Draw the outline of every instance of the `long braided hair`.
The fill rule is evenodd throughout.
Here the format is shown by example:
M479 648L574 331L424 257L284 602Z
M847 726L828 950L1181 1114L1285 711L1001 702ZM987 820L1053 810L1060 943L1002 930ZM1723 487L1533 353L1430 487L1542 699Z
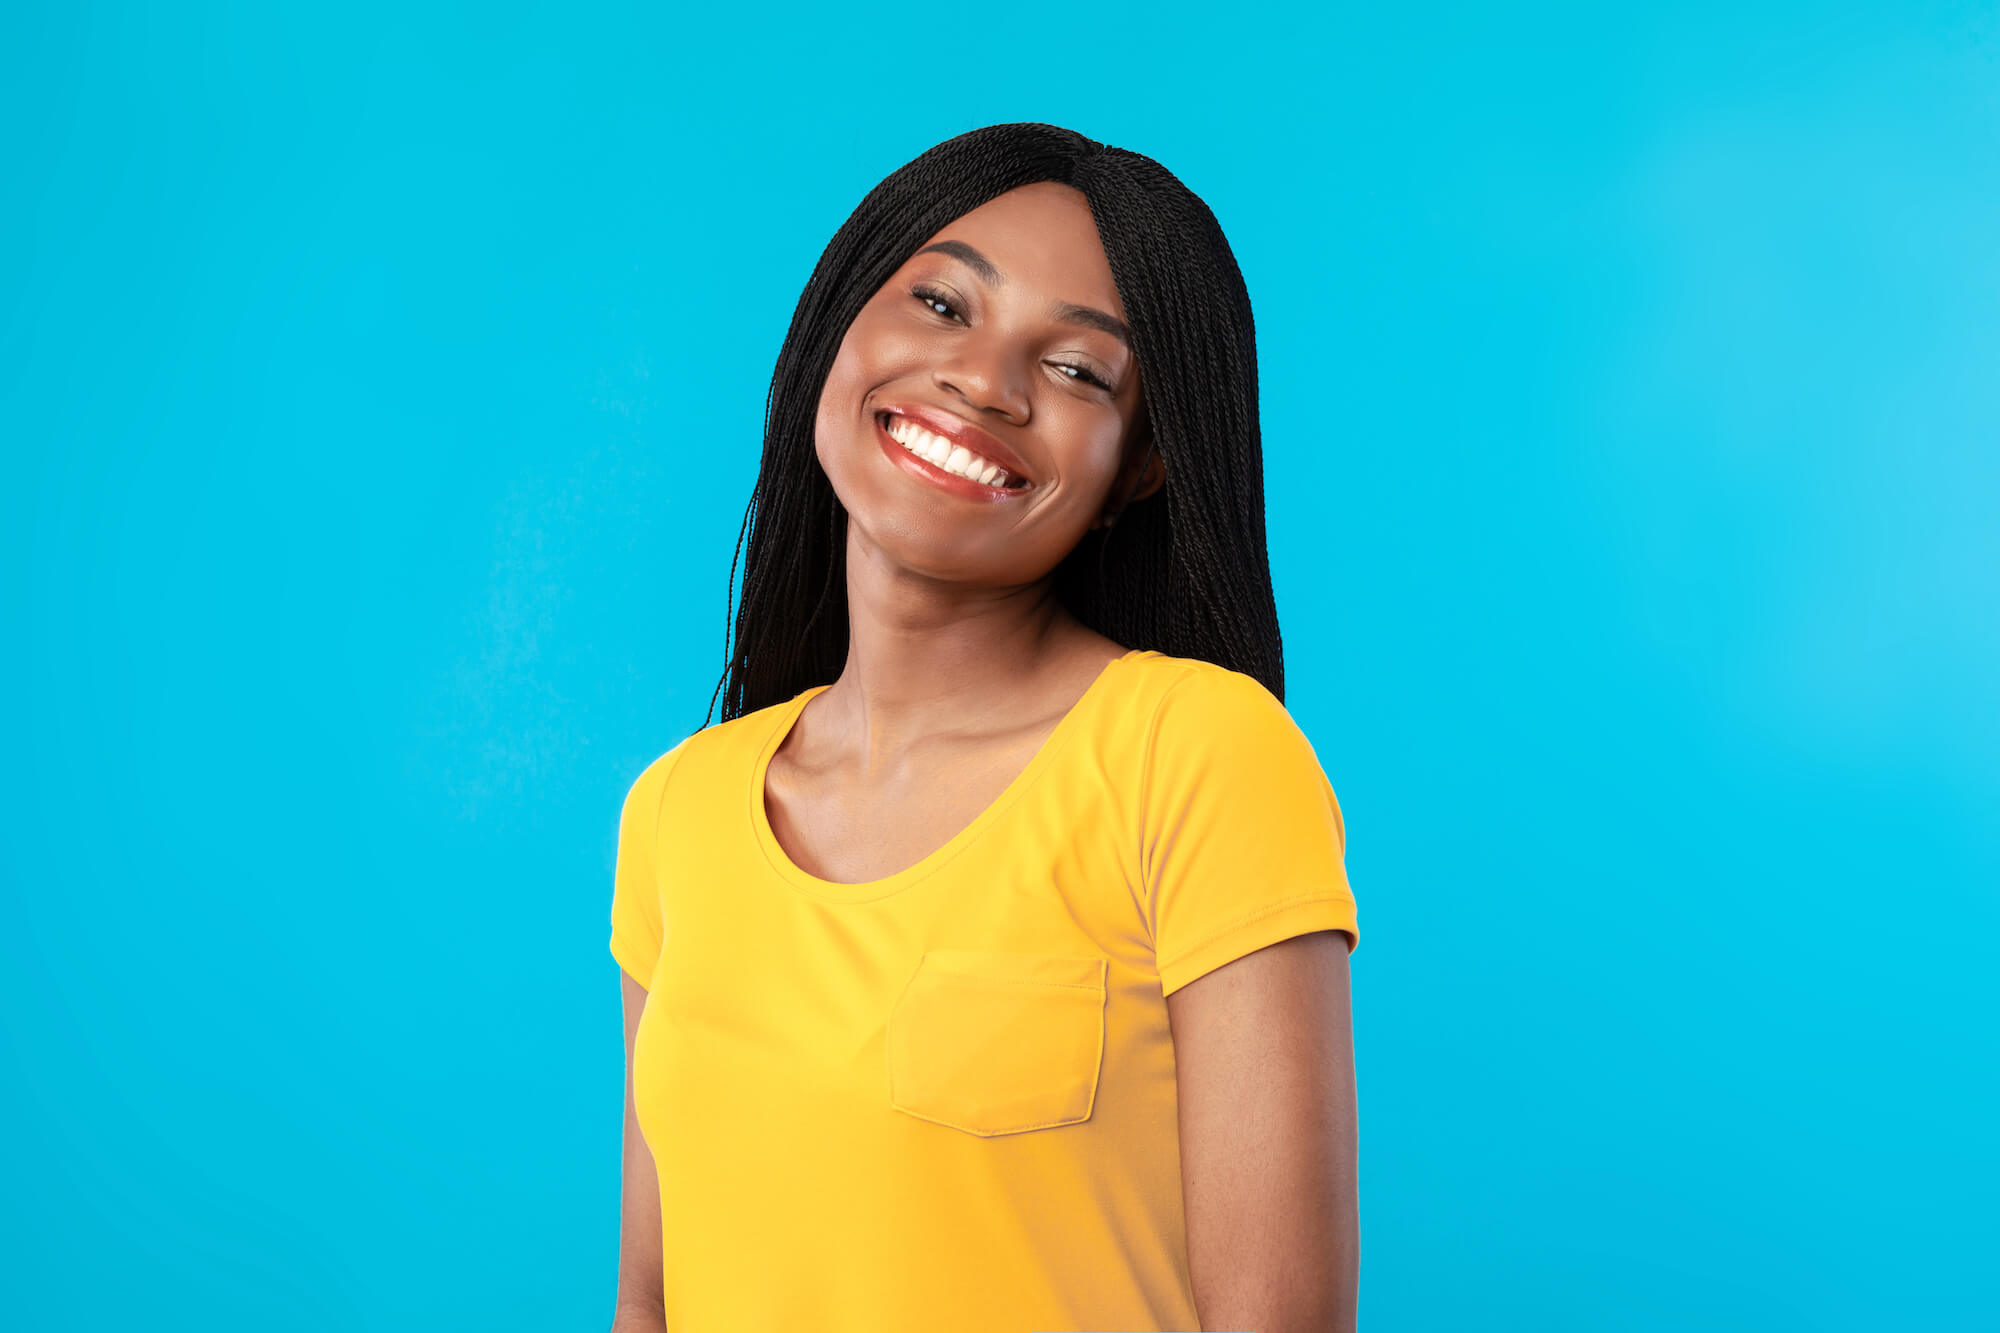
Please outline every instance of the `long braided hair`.
M815 455L817 401L844 335L864 304L925 241L963 214L1016 187L1045 180L1068 184L1085 194L1133 335L1150 438L1166 469L1164 486L1085 535L1051 574L1053 590L1077 620L1122 645L1204 660L1251 675L1284 700L1282 651L1266 543L1254 330L1248 294L1232 251L1208 206L1154 159L1045 123L1011 123L979 128L936 145L898 169L871 190L827 244L798 302L768 393L761 469L738 536L738 556L748 535L741 600L721 682L723 721L775 704L838 677L847 657L849 628L844 564L847 517Z

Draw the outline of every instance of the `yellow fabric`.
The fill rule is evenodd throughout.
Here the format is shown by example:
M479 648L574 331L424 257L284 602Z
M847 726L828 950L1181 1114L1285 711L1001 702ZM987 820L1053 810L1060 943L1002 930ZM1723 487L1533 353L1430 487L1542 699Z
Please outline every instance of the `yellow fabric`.
M1186 1265L1173 1050L1164 996L1223 964L1288 937L1330 929L1358 938L1339 807L1311 746L1280 703L1252 677L1203 662L1138 649L1109 664L1004 794L944 846L902 872L862 885L823 881L793 865L772 833L763 799L764 768L806 703L826 686L696 733L650 764L630 788L621 816L611 920L613 957L650 992L636 1040L634 1104L659 1172L666 1324L675 1333L971 1333L1046 1330L1198 1330Z

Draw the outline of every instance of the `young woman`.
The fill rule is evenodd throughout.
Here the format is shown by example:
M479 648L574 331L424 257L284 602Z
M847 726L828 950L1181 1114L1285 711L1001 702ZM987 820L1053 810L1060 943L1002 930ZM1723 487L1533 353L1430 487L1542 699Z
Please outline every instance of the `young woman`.
M1284 709L1281 648L1265 549L1254 330L1241 273L1209 209L1156 161L1049 124L985 127L932 148L875 187L829 243L798 305L772 384L722 720L687 737L640 773L623 803L610 946L624 974L628 1080L617 1329L714 1333L1352 1328L1358 1255L1348 957L1358 935L1337 802L1311 747Z

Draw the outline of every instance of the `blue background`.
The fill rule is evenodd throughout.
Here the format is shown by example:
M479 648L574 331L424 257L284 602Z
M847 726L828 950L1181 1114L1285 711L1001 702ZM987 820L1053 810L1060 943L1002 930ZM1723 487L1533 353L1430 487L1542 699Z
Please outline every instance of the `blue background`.
M1159 158L1212 204L1244 265L1259 319L1271 538L1295 714L1343 797L1364 939L1354 967L1362 1132L1364 1329L1991 1329L2000 783L2000 387L2000 16L1991 4L1361 7L1319 10L875 7L864 13L418 5L34 5L0 19L0 545L5 644L5 1173L0 1301L28 1329L604 1329L616 1270L622 1035L607 921L619 799L644 764L700 724L723 660L729 562L755 472L765 386L794 302L821 247L870 185L936 140L996 120L1047 119Z

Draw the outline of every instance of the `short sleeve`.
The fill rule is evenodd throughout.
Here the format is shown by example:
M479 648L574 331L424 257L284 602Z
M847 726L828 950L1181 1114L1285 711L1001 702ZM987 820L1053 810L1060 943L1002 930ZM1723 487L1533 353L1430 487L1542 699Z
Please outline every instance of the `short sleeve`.
M1251 952L1291 937L1328 929L1344 932L1350 953L1358 944L1356 906L1344 867L1344 825L1336 797L1309 742L1279 700L1254 676L1205 664L1167 688L1151 724L1141 816L1141 852L1147 907L1164 995Z
M647 766L627 791L619 818L611 916L610 952L622 970L648 989L663 941L662 902L656 841L660 807L672 766L682 747L678 745Z

